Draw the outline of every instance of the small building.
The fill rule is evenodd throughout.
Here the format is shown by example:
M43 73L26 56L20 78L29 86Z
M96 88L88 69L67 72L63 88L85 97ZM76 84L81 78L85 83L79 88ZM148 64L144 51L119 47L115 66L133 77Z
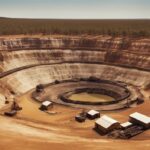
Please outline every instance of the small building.
M95 130L100 133L105 134L114 130L115 129L121 128L120 127L120 123L117 121L105 115L103 116L97 120L96 119L95 126Z
M36 86L36 92L39 93L44 91L44 85L40 84Z
M100 112L99 111L91 110L88 112L87 113L87 118L91 119L95 119L100 117Z
M85 122L86 118L85 116L77 115L76 114L75 119L76 121L81 122Z
M42 102L42 104L39 109L43 111L48 110L49 107L53 107L53 103L49 101L46 101Z
M143 126L145 128L149 128L150 126L150 117L147 116L137 112L134 113L129 116L129 118L130 122L134 124Z
M121 124L121 128L124 129L130 128L133 124L130 122L126 122Z

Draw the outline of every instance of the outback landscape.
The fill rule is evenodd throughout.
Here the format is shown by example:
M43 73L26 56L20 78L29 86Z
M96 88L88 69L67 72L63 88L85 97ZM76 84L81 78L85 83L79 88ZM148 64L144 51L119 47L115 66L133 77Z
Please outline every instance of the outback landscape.
M76 20L24 19L0 18L0 115L0 149L5 150L11 149L14 150L46 150L50 149L59 150L75 150L79 149L96 150L100 149L105 150L118 150L122 149L127 150L150 150L150 129L128 139L123 139L108 135L102 135L94 130L96 120L87 119L80 124L74 117L82 112L87 112L92 109L100 112L100 116L106 115L115 119L121 124L129 120L129 115L136 112L141 113L150 117L150 20ZM52 101L53 106L44 112L39 109L44 100ZM21 109L12 117L7 117L6 112L10 112L14 106L14 100ZM40 92L38 86L42 89Z
M79 35L83 34L94 35L108 35L113 37L118 36L142 37L149 37L150 33L149 29L150 23L149 19L97 19L47 19L28 19L2 18L1 16L0 21L0 25L1 29L0 31L0 35L4 35L31 34L40 34L38 33L47 34L45 35L49 34L70 35Z

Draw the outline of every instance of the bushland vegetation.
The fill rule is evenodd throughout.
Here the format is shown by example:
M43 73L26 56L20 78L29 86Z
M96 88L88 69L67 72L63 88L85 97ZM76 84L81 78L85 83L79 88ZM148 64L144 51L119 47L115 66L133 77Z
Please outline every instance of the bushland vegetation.
M149 37L150 35L150 20L67 20L47 19L26 19L0 18L0 35L6 35L27 34L54 34L75 35L83 34L94 35L109 35L114 37L118 36L122 36L127 37L125 36L138 37Z

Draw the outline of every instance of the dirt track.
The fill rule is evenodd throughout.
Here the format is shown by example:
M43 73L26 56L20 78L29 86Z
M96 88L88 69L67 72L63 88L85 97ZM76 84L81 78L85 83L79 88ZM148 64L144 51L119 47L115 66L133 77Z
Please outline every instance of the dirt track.
M74 121L74 115L81 111L80 109L73 109L65 106L55 105L52 111L50 112L57 113L52 115L47 114L38 110L39 104L30 99L30 93L28 93L18 98L22 101L20 101L20 105L24 108L21 112L19 112L16 118L8 118L1 116L0 119L1 124L0 129L0 136L1 138L0 147L2 150L6 150L10 149L15 150L30 150L37 149L35 150L62 149L66 150L74 149L72 150L81 149L92 149L97 150L95 149L121 150L119 149L138 150L142 149L145 150L150 150L150 131L147 131L129 140L113 140L106 137L102 137L92 130L94 125L94 121L86 121L85 123L81 124ZM145 103L135 108L131 108L120 112L105 113L117 119L121 122L127 121L129 114L135 111L141 112L150 116L149 108L150 106L150 102L147 100ZM148 96L149 92L146 93Z

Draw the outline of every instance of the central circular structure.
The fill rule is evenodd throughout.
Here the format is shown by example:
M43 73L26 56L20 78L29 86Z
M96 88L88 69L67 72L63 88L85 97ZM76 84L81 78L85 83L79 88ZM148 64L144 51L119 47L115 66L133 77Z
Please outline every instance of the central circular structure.
M70 96L69 99L73 101L81 101L86 102L86 101L101 102L114 101L114 98L111 97L106 95L95 93L81 92L82 93L77 93Z
M130 96L130 91L126 88L118 84L112 82L106 81L101 81L97 80L97 82L95 81L84 81L78 82L78 86L77 84L74 84L74 88L61 94L60 95L60 99L65 102L70 103L86 105L106 105L118 103L118 102L123 100Z
M136 102L135 93L135 89L124 83L115 81L103 80L96 78L92 78L88 77L90 78L86 78L74 79L70 80L56 81L47 85L45 88L45 92L43 93L41 97L38 95L37 96L35 91L33 94L33 98L41 102L47 99L55 103L69 106L73 107L86 109L107 110L116 110L121 109L127 107L128 104L132 104Z

